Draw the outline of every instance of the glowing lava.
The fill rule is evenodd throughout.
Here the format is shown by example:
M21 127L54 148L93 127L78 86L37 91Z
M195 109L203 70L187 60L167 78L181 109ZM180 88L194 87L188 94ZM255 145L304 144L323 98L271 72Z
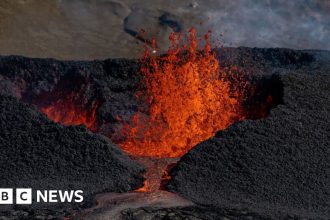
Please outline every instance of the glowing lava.
M97 105L92 106L92 108L87 111L85 108L85 105L75 103L76 99L74 95L70 94L63 98L54 102L50 105L45 107L40 107L39 110L45 114L54 122L58 122L65 125L85 125L88 129L93 130L95 129L96 111Z
M177 157L181 156L198 143L213 136L216 131L224 129L234 122L243 118L240 113L241 101L241 95L233 85L231 72L220 69L220 65L215 53L210 49L209 34L205 35L205 45L203 49L199 48L196 31L193 27L189 32L188 40L185 44L182 35L173 33L170 37L171 45L166 55L162 56L155 56L151 53L156 50L156 45L146 51L142 63L141 71L142 79L141 86L136 94L137 99L147 104L147 109L143 109L132 117L132 123L124 128L126 139L123 143L119 143L123 150L135 156L168 157Z

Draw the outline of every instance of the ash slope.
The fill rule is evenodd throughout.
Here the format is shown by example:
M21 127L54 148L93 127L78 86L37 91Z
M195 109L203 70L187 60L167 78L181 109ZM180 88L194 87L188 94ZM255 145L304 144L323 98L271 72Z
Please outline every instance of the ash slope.
M198 204L243 209L280 218L290 215L311 218L329 218L330 196L330 91L330 77L328 69L323 71L325 74L314 74L292 73L279 76L283 84L284 93L283 104L272 110L267 118L255 121L247 120L232 126L224 131L216 133L215 137L199 144L181 159L178 164L172 172L172 179L168 186L170 190L191 199Z
M36 189L78 190L79 189L84 190L84 197L85 201L90 199L95 194L100 192L109 191L119 192L131 190L142 185L143 179L142 173L144 168L131 160L107 139L98 135L90 133L83 126L70 126L66 127L52 122L34 108L28 105L22 103L12 97L0 96L0 174L1 172L0 184L1 188L13 188L20 187ZM67 205L59 203L50 203L48 208L54 208ZM47 203L34 203L32 206L37 209L40 206L47 206ZM1 209L10 209L13 207L7 206L2 206Z

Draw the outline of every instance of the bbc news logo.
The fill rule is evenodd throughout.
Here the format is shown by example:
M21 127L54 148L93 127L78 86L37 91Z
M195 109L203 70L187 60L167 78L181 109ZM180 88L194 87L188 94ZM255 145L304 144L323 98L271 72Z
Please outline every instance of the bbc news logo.
M37 203L43 202L44 203L63 203L67 202L71 203L72 202L79 203L83 202L83 190L69 190L71 191L63 190L38 190L34 191L30 188L17 188L15 191L15 204L32 204L33 192ZM11 188L0 188L0 204L14 204L14 190Z

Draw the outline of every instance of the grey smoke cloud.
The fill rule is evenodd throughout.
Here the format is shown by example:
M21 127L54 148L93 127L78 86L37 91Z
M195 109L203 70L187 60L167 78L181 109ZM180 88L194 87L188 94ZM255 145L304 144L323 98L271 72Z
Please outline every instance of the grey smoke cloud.
M265 1L259 0L215 0L206 5L201 1L198 2L201 19L202 18L206 19L206 27L219 34L224 33L223 39L226 46L272 47L285 47L299 49L330 49L330 1L312 0L298 0L294 1L280 0L269 0Z

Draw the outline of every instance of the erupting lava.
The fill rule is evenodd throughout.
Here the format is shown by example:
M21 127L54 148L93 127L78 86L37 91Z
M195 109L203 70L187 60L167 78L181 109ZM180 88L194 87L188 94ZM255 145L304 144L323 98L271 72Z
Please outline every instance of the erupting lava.
M137 156L166 157L177 157L181 156L198 143L213 136L216 131L224 129L234 122L243 119L240 110L242 99L240 92L233 85L231 72L221 69L215 53L211 49L209 34L205 34L205 45L203 49L199 49L199 41L196 35L196 29L190 28L188 40L186 45L181 34L170 34L171 45L166 55L162 56L154 56L153 52L158 49L154 41L153 48L147 49L143 58L141 70L142 82L136 96L140 101L147 104L147 109L142 109L132 117L132 123L124 128L126 140L119 144L127 153Z

